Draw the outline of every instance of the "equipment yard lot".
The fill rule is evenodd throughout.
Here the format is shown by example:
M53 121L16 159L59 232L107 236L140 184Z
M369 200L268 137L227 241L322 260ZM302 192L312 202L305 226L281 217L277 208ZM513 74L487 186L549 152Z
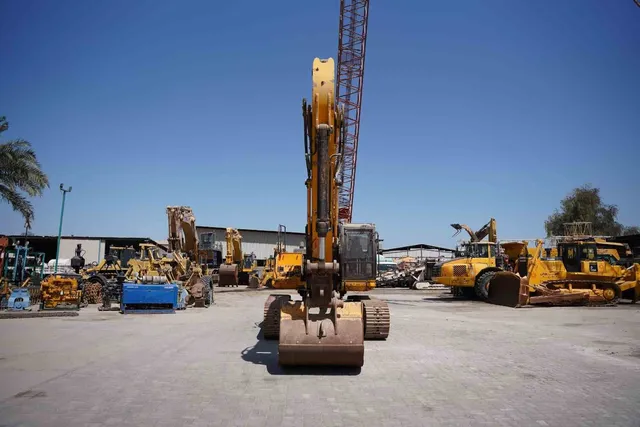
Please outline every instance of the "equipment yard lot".
M370 293L390 302L392 325L388 341L365 341L365 364L361 370L328 368L280 370L277 364L277 341L260 341L260 325L267 291L216 291L216 304L210 308L190 309L175 314L123 315L117 312L98 312L95 305L81 310L79 317L3 320L0 353L0 426L207 426L308 426L312 425L381 426L470 425L639 426L640 411L640 309L627 304L616 307L508 308L480 302L456 300L428 291L385 289Z

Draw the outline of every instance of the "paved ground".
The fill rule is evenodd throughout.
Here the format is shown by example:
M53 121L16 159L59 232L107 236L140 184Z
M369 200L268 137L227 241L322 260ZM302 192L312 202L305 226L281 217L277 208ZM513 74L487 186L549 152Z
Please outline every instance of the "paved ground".
M640 426L640 304L605 308L550 308L512 309L480 303L443 299L423 291L382 290L375 293L391 302L392 332L387 342L366 342L365 365L361 370L303 370L283 371L277 367L277 344L259 340L259 329L266 292L218 292L216 306L209 309L192 309L172 315L121 315L117 312L99 313L93 305L83 310L78 318L0 320L0 426L296 426L505 426Z

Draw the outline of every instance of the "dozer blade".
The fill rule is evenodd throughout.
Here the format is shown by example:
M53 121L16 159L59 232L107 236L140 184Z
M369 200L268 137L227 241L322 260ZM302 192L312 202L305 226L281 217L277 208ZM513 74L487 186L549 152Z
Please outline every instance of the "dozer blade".
M281 310L279 344L279 365L326 365L360 367L364 365L364 332L362 303L345 302L343 308L337 308L337 320L331 309L320 309L320 314L309 313L309 319L305 326L305 310L303 301L284 303ZM337 332L333 322L337 321Z
M222 287L227 286L238 286L238 268L236 264L229 265L225 264L220 266L219 273L219 283L218 285Z
M490 281L488 288L488 296L487 301L493 304L516 308L527 305L529 297L528 286L528 281L526 277L522 278L511 272L502 271L496 273Z

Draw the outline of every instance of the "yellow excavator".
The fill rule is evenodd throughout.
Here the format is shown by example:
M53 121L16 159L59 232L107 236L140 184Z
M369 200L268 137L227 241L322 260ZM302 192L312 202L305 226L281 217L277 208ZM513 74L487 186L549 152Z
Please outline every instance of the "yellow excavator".
M223 287L230 286L238 286L241 266L244 260L242 249L242 237L238 230L234 228L226 228L226 232L225 236L226 242L226 254L224 264L220 266L219 273L219 286Z
M219 273L219 286L223 287L227 286L250 285L253 283L253 287L258 287L257 278L253 273L257 266L257 262L253 254L244 254L242 250L242 236L236 228L227 228L225 236L226 242L226 256L223 265L220 266Z
M369 291L375 288L377 252L379 241L374 224L354 224L338 222L338 200L339 180L346 133L344 107L336 105L335 60L314 58L312 72L312 95L310 105L303 99L304 136L307 172L307 198L306 251L303 267L303 285L298 289L301 299L293 302L290 295L270 295L266 303L268 307L266 318L263 323L264 338L279 337L278 359L279 365L337 365L359 367L364 365L364 339L387 339L390 327L390 315L387 303L364 295L357 295L344 299L345 293L355 291Z
M169 227L168 246L169 252L175 263L176 278L181 281L188 294L187 304L197 307L207 307L213 303L213 289L211 277L203 275L200 261L199 242L196 226L196 220L192 209L187 206L168 206L166 209Z

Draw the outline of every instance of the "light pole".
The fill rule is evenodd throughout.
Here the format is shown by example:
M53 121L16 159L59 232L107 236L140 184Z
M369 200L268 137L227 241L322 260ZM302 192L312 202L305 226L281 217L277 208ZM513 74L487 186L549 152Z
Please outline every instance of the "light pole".
M54 274L57 273L59 256L60 252L60 244L62 227L64 210L65 200L67 192L71 192L72 188L70 185L68 189L64 189L62 182L60 185L60 189L63 193L62 204L60 219L58 236L57 241L57 248L55 265L54 270Z

